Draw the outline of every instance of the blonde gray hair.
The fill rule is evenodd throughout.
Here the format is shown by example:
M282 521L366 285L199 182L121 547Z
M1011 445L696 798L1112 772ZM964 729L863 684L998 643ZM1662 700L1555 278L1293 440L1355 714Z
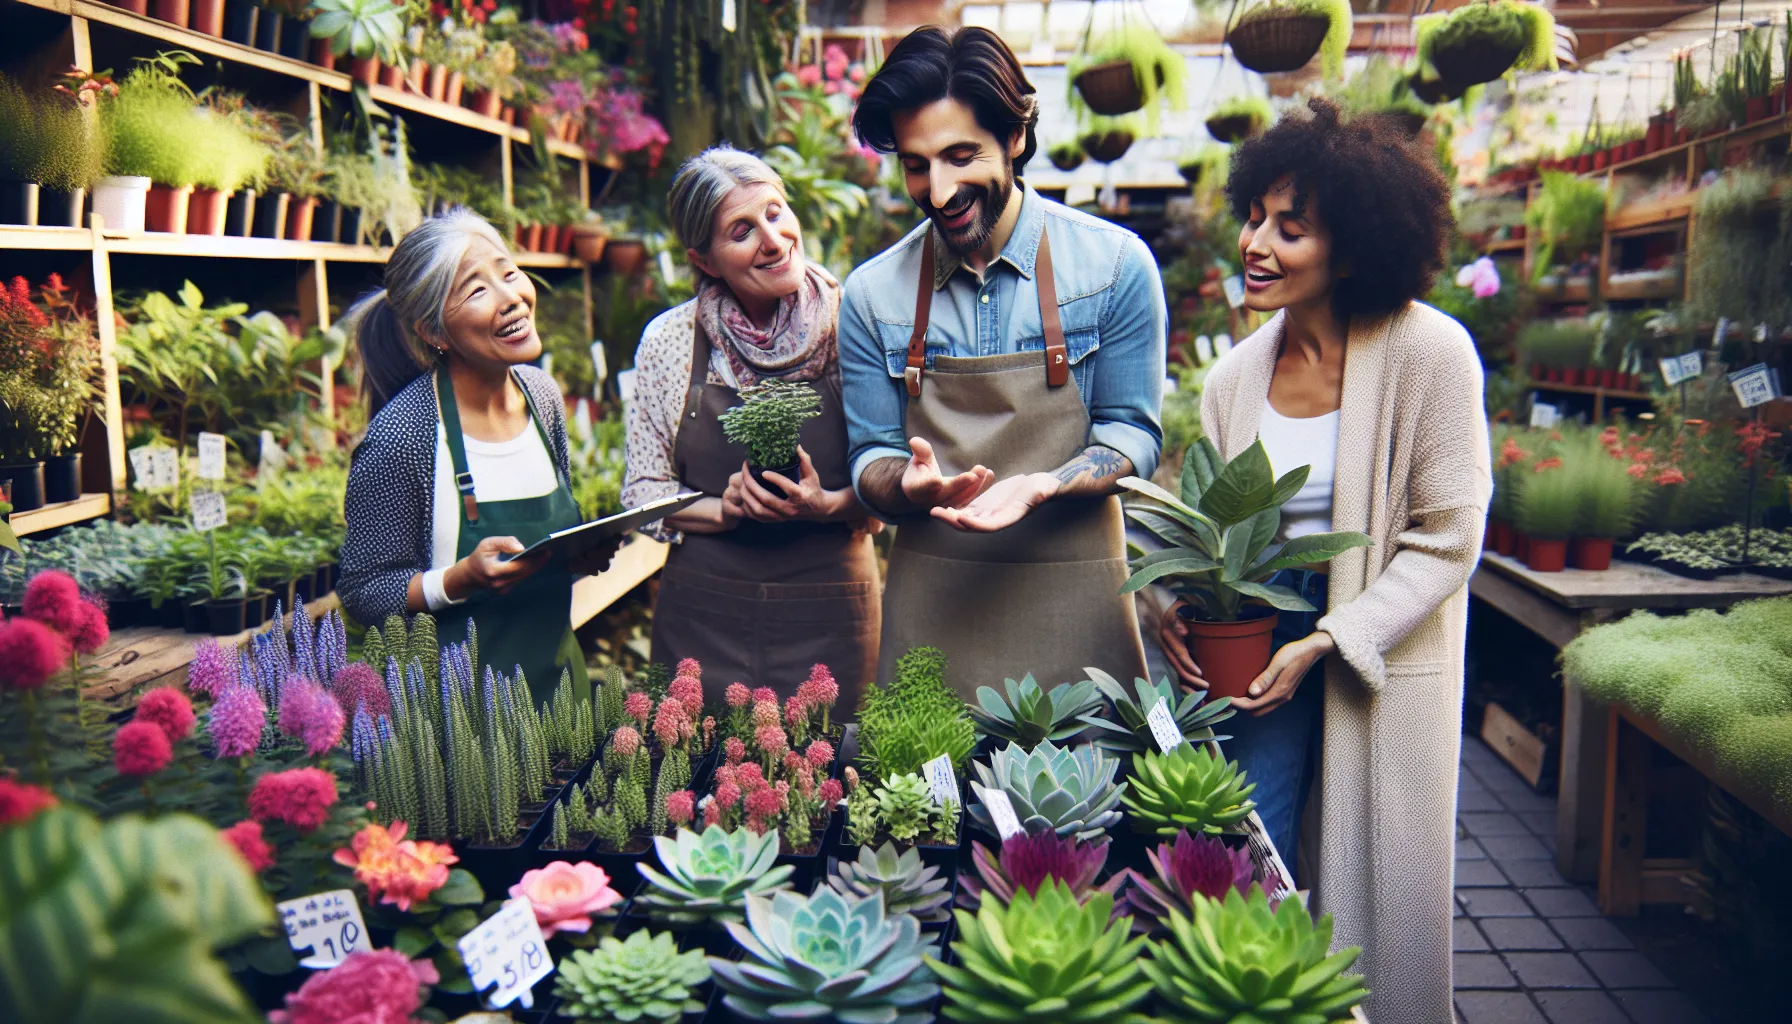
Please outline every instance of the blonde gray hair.
M354 338L362 356L363 388L373 414L408 384L435 365L436 356L426 341L446 338L445 307L461 261L474 237L484 238L503 252L509 251L502 235L478 213L456 206L439 215L427 218L400 240L385 265L382 288L361 298L344 314L342 328Z
M675 175L668 196L668 216L683 247L705 254L710 247L716 214L728 195L742 186L770 186L788 202L788 195L782 177L756 155L722 145L707 150L686 160Z

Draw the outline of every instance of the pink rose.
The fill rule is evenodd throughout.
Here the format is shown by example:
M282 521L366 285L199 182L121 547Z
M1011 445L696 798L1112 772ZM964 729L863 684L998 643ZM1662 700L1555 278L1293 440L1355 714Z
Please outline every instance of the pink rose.
M609 885L609 877L603 869L590 862L571 863L557 860L540 869L528 870L509 891L511 897L526 896L531 902L544 937L550 937L558 931L587 932L592 924L591 914L603 912L620 903L623 897Z

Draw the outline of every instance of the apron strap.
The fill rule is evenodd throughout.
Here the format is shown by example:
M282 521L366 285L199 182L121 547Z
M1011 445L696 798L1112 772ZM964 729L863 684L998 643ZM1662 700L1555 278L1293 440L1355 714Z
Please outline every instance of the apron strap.
M1042 223L1036 263L1036 282L1045 342L1045 356L1048 387L1062 387L1069 379L1068 353L1058 308L1048 232ZM908 347L904 378L910 398L919 398L925 357L925 341L934 287L934 241L931 227L923 245L922 261L917 286L915 321Z
M702 407L702 395L707 383L708 369L712 359L713 349L706 330L701 322L701 317L694 317L693 334L692 368L685 399L681 412L676 436L682 438L685 424L698 418ZM673 455L675 468L681 480L686 477L684 464L678 454L679 446L675 442Z
M529 390L515 370L510 374L524 397L526 405L529 410L532 424L536 429L555 472L557 484L571 493L570 481L561 471L558 461L554 456L554 449L545 427L545 420L541 415Z
M435 394L439 421L443 426L455 476L455 485L461 496L464 521L477 524L479 516L473 478L467 463L459 415L448 374L437 368L435 372Z

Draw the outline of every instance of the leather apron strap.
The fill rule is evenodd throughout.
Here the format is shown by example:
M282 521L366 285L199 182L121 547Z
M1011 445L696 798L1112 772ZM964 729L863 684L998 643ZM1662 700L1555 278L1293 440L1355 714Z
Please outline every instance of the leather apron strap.
M1037 252L1035 275L1045 342L1045 356L1048 387L1062 387L1069 379L1068 353L1058 307L1048 233L1042 225ZM910 398L919 397L925 362L925 342L935 284L935 237L931 228L923 243L922 261L917 284L915 321L908 347L904 379Z

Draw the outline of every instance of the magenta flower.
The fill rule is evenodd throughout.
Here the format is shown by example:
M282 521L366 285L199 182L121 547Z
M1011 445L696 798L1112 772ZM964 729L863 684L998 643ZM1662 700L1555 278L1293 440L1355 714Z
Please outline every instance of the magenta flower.
M1097 892L1116 893L1126 882L1129 873L1123 870L1098 887L1094 882L1106 863L1109 842L1088 843L1047 830L1037 833L1016 835L1003 842L999 855L994 855L980 843L973 843L973 865L976 873L960 873L960 906L975 909L986 895L1006 905L1021 889L1033 895L1047 879L1057 879L1066 883L1081 904Z
M208 729L216 745L218 757L237 757L248 756L256 751L266 724L267 709L255 686L238 684L227 687L217 696L209 714Z
M1124 899L1142 930L1161 930L1172 908L1188 916L1195 898L1222 899L1230 889L1248 890L1253 880L1253 869L1247 849L1230 847L1221 839L1204 835L1192 835L1185 829L1177 834L1173 843L1163 843L1146 852L1156 877L1149 879L1133 871L1134 883Z
M214 638L207 637L195 645L193 660L189 669L188 688L195 692L203 693L215 700L227 689L237 683L237 658L234 649L228 651Z
M317 756L336 746L340 741L345 724L345 716L341 707L330 693L317 683L300 676L290 676L283 688L279 707L278 726L283 733L301 741L310 755Z

